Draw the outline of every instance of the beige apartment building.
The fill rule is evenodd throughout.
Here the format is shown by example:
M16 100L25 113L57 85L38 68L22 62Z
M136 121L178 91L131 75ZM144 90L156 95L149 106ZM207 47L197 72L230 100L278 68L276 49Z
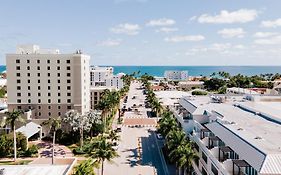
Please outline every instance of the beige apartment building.
M29 114L27 118L31 121L39 121L53 117L63 116L68 110L73 109L77 110L82 113L84 113L90 110L90 73L89 66L90 56L82 54L80 50L72 54L60 54L58 50L45 50L35 45L25 45L21 46L18 46L16 53L6 54L7 76L8 100L8 110L19 109L23 110Z
M111 91L116 90L118 89L114 88L102 86L98 87L91 86L90 91L90 102L91 106L90 106L92 110L96 109L95 105L96 106L98 104L102 97L104 91L107 90Z

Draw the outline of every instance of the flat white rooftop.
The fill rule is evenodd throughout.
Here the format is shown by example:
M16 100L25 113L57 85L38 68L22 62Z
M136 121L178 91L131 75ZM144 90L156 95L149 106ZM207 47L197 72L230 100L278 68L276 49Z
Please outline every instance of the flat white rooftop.
M65 172L68 167L68 165L9 165L5 166L0 166L0 169L4 168L4 175L40 175L65 175Z

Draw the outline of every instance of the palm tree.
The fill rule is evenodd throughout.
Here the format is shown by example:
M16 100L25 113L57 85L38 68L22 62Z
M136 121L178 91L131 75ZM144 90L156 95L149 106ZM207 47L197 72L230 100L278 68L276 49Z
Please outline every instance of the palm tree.
M178 127L177 124L177 123L174 117L173 117L171 112L169 111L164 111L163 115L162 113L162 117L159 121L159 126L158 131L165 137L166 137L168 133L172 130L174 130Z
M187 141L183 142L181 142L183 143L174 149L170 151L169 156L169 157L172 162L176 162L178 169L184 168L184 171L186 167L186 169L188 174L191 174L192 164L192 162L198 158L197 154L195 153L192 147L192 143Z
M172 130L167 134L166 139L166 144L169 150L172 151L170 150L174 150L180 145L181 145L186 142L186 137L184 132L180 130L176 129L178 130Z
M60 127L61 129L61 121L60 117L56 118L54 118L50 117L48 120L43 122L42 125L46 125L50 127L50 133L52 130L53 134L53 138L52 153L52 164L54 164L54 158L55 142L56 132Z
M92 158L97 159L98 162L101 163L101 175L105 174L104 173L104 161L112 161L112 159L118 156L117 152L113 149L113 143L107 139L104 135L101 135L94 139L94 140L91 144L91 146L86 151Z
M16 138L15 123L16 121L23 122L24 122L24 119L20 116L24 113L20 110L14 110L10 112L7 112L5 113L7 116L5 120L6 125L7 124L10 124L11 128L13 131L14 151L14 161L16 162L17 155Z
M74 175L95 175L94 168L98 168L98 164L97 163L94 159L90 158L86 160L85 160L78 165L75 169Z

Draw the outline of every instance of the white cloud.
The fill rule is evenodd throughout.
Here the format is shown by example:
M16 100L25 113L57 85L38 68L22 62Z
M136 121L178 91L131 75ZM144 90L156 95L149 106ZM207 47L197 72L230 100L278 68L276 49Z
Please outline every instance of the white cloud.
M161 28L156 30L156 32L158 32L169 33L178 31L178 28L171 28L167 27L163 27Z
M265 38L277 35L279 33L269 32L256 32L254 35L254 37L259 38Z
M197 16L191 16L193 17L189 18L189 21L193 21L197 19Z
M198 17L198 22L201 23L209 23L220 24L224 23L228 24L237 23L246 23L255 20L258 15L258 13L256 10L246 9L241 9L236 11L230 12L226 10L222 10L220 13L220 14L212 16L213 15L208 14L204 14Z
M121 40L119 39L115 40L111 39L106 39L108 40L103 41L97 44L100 46L110 47L119 46L121 44Z
M261 25L262 27L273 28L280 27L281 25L281 18L274 20L269 21L271 20L266 21L262 21Z
M281 45L281 35L277 35L279 36L269 37L271 38L258 39L254 41L255 44L264 45Z
M244 37L244 35L246 32L241 28L231 28L227 29L223 29L217 32L219 34L224 38L231 38L236 37L240 38Z
M167 42L177 42L192 41L201 41L205 39L205 37L201 35L186 35L184 36L180 36L166 37L164 40Z
M230 43L214 43L210 45L205 47L198 47L189 49L185 54L188 55L205 54L205 55L210 53L227 54L235 54L235 52L237 53L242 50L246 48L245 46L240 44L236 45L234 45Z
M151 27L158 26L170 26L175 24L176 23L175 20L166 18L163 18L159 19L151 20L145 25L149 26L153 26Z
M134 24L124 23L125 24L120 24L110 29L111 32L118 34L136 35L138 34L141 28L140 27L138 24Z

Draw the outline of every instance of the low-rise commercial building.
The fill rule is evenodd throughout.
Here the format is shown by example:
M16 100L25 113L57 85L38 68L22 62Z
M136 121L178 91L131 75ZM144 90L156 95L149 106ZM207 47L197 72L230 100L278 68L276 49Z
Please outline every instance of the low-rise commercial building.
M255 175L259 174L266 175L281 174L281 143L280 139L281 129L281 96L255 96L251 95L241 96L228 96L194 97L189 97L181 98L178 104L174 105L172 110L179 123L189 138L195 142L195 150L199 157L198 161L193 162L194 170L196 174L227 175L238 175L242 174Z

